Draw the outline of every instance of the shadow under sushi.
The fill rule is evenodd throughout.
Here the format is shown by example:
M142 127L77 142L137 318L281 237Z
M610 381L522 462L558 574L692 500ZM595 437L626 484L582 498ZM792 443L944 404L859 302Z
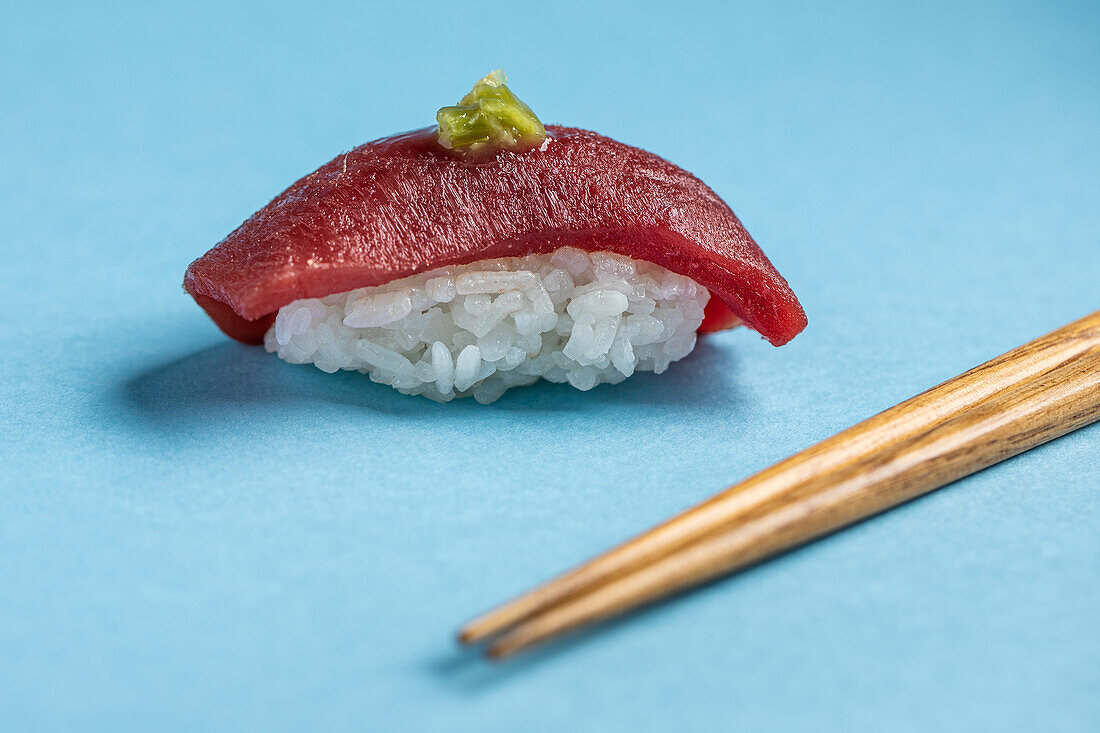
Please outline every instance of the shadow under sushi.
M703 339L690 356L673 364L665 374L639 373L617 385L602 385L583 394L568 385L539 382L532 386L514 389L487 407L467 398L442 406L423 398L404 395L352 371L326 374L310 366L292 366L257 348L229 342L212 346L133 375L122 384L123 400L131 411L164 429L183 429L191 422L239 415L243 408L317 402L355 407L403 419L451 420L464 418L468 410L509 412L572 412L598 405L670 405L684 407L730 401L734 394L732 351L714 345Z

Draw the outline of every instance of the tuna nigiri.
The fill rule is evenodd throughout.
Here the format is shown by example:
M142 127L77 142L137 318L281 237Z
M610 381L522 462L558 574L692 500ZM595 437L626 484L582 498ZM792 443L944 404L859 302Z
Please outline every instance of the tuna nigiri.
M744 324L778 347L803 330L807 319L795 295L730 209L710 188L686 171L650 153L583 129L543 125L494 71L455 106L439 110L437 126L374 141L343 154L292 185L186 269L184 287L227 336L260 345L289 362L314 364L325 371L357 370L401 391L443 401L470 395L490 403L510 388L544 379L589 389L602 382L619 382L637 371L661 372L694 349L696 335Z

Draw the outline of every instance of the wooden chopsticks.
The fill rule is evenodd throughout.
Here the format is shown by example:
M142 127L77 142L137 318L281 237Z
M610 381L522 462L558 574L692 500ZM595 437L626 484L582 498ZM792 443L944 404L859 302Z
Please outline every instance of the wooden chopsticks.
M487 650L491 657L507 656L561 634L610 617L728 573L885 510L1100 419L1100 313L1096 312L994 359L856 425L733 486L647 532L471 621L458 634L464 644L496 637Z

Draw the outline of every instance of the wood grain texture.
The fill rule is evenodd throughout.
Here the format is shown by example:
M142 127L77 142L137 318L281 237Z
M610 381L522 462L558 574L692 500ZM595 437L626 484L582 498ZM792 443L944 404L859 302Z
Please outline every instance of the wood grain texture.
M473 621L459 633L467 643L511 630L490 647L490 654L507 655L555 635L610 616L737 569L897 505L1100 418L1100 310L916 396L771 467L636 538Z

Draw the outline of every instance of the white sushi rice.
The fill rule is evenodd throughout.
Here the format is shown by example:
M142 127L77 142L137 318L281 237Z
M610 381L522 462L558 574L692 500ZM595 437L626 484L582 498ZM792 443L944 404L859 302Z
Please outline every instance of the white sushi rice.
M265 349L294 364L312 363L325 372L357 370L406 394L419 394L440 402L471 395L481 403L492 403L511 387L531 384L541 378L588 390L601 383L618 383L638 371L662 372L692 351L709 293L694 281L656 265L615 254L565 247L548 254L486 260L463 266L446 267L382 285L291 303L281 308L265 337Z

